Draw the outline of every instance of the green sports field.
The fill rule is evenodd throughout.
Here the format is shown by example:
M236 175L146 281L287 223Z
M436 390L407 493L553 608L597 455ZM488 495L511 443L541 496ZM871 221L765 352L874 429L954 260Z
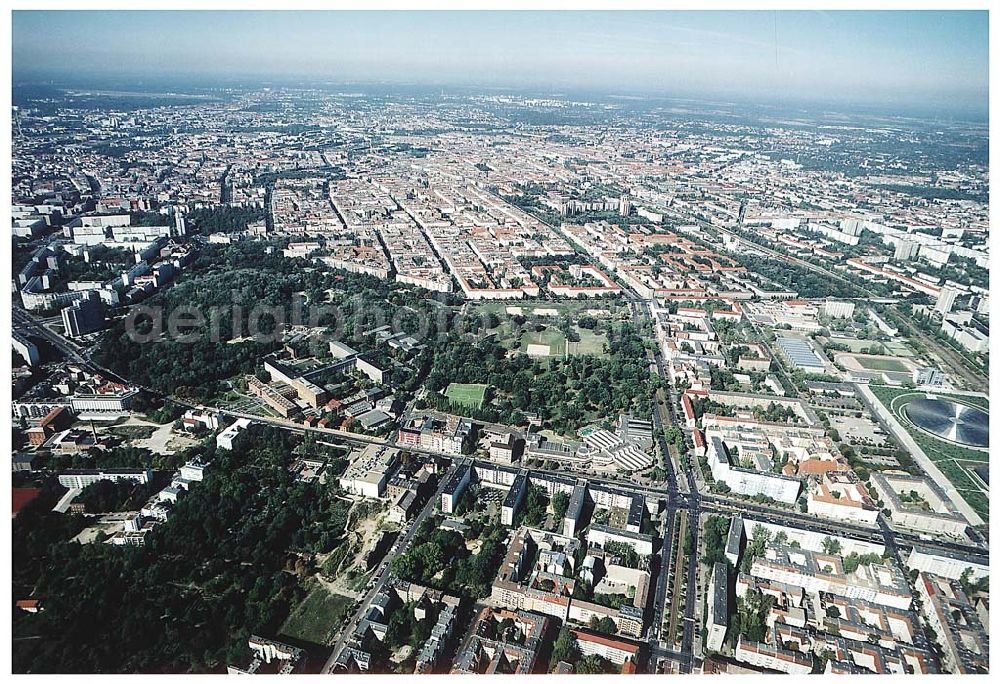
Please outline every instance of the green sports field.
M857 356L854 357L861 366L868 370L895 372L907 372L908 368L902 363L894 359L871 357Z
M342 625L347 616L348 611L354 603L353 599L331 592L323 586L316 584L310 592L291 613L279 631L280 635L324 646Z
M478 409L482 408L485 398L486 391L488 386L484 384L472 384L452 383L446 388L445 395L449 401L456 404Z

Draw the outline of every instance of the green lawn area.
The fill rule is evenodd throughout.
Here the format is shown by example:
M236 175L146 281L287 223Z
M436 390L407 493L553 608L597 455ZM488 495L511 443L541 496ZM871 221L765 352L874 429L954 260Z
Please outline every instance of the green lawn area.
M988 493L973 479L967 468L979 463L987 463L989 459L988 452L967 448L938 439L917 428L906 418L902 408L912 400L924 397L926 393L907 389L882 386L869 386L873 393L892 412L918 445L952 483L960 494L983 519L989 521L989 511ZM988 411L989 407L988 398L950 394L943 392L934 392L938 396L980 407Z
M850 352L859 353L870 348L874 345L879 343L872 340L862 340L854 338L840 337L831 337L830 342L843 345L849 348Z
M968 396L962 395L961 399L964 403L981 408L989 412L989 401L987 397L973 396Z
M906 343L897 341L887 342L882 344L888 354L901 357L913 357L914 353L907 345Z
M478 409L482 408L485 398L486 391L488 386L484 384L472 384L450 383L446 390L445 394L450 402Z
M536 302L528 301L514 302L487 302L474 305L470 313L474 315L496 314L500 322L497 327L490 329L483 328L480 332L481 337L494 336L500 344L516 353L527 354L528 344L548 346L548 357L562 357L566 355L591 355L607 358L604 349L606 336L574 324L573 328L580 338L580 342L569 342L559 329L560 321L568 318L573 321L589 312L611 312L612 318L601 318L602 327L614 320L627 315L628 309L621 304L607 301L566 301L556 302L541 300ZM507 313L508 308L519 309L527 322L519 327L512 320L513 316ZM553 310L558 312L559 316L545 316L533 313L537 310ZM533 330L535 325L544 326L544 330L538 333ZM536 359L544 359L535 348Z
M290 614L279 631L281 635L320 645L326 645L337 629L341 627L354 600L338 594L334 594L318 583Z
M894 359L884 358L876 358L860 356L854 357L861 366L868 370L896 372L907 372L908 368L902 363Z
M905 342L899 341L883 341L864 339L860 339L838 336L831 336L828 340L832 343L840 344L846 346L852 353L863 353L875 346L880 346L883 351L881 353L888 355L904 357L911 357L914 355Z
M528 353L528 345L543 345L549 347L548 357L561 357L565 355L566 349L566 340L561 331L553 327L548 327L540 332L528 331L522 337L521 345L520 349L522 353Z
M570 355L584 355L605 356L604 347L606 340L606 336L595 333L589 330L576 327L576 331L580 334L580 342L567 342L568 350Z
M528 331L523 334L519 351L524 354L528 354L528 345L541 345L549 347L548 357L562 357L566 355L589 355L605 357L604 347L607 337L602 334L596 334L591 330L574 327L580 338L580 342L571 342L567 340L565 335L557 327L548 327L540 332Z

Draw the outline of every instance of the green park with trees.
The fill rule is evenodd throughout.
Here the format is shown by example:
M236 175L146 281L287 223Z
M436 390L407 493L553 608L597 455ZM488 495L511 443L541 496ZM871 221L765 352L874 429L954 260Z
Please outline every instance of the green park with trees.
M276 634L291 609L306 595L305 582L314 572L313 558L345 542L350 504L328 484L297 482L289 471L297 436L256 425L242 435L236 451L216 449L213 442L192 448L184 456L212 463L205 476L173 508L170 519L156 528L143 547L118 547L100 543L82 544L71 541L89 522L81 516L53 513L51 501L40 497L15 517L12 533L14 594L41 600L44 610L34 615L15 610L12 629L19 646L13 651L14 670L34 673L219 672L231 658L243 652L250 633Z

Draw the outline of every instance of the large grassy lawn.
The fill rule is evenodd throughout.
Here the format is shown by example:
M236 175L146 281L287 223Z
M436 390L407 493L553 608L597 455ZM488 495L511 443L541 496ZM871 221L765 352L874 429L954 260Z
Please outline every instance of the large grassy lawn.
M577 327L576 330L580 336L580 342L567 342L568 352L571 355L582 355L605 356L604 347L607 337L601 334L596 334L589 330Z
M989 461L988 452L964 447L938 439L913 425L906 417L902 408L911 401L926 396L926 392L919 392L908 389L883 386L871 386L870 388L882 404L889 409L918 445L952 483L960 494L983 519L988 521L989 517L988 493L970 474L968 468ZM952 395L941 391L934 394L989 410L989 403L986 398L962 395Z
M882 344L887 353L895 356L911 358L916 354L908 347L906 343L898 341L894 341L892 342L886 342Z
M829 341L833 343L844 345L853 353L864 353L873 346L879 345L884 351L883 354L904 357L911 357L914 355L905 342L897 341L877 341L865 339L860 339L836 336L830 336Z
M280 634L285 636L319 645L326 645L336 631L347 618L348 609L355 603L351 598L332 593L320 584L315 584L312 590L290 614L280 629Z
M454 404L458 404L477 409L482 408L488 386L484 384L472 384L450 383L446 390L445 394L449 401Z
M548 356L553 357L561 357L565 355L566 351L566 339L562 332L556 328L552 327L548 327L540 332L528 331L522 336L521 349L521 353L528 353L528 345L540 345L549 347Z
M846 346L852 353L859 353L872 347L876 342L869 340L861 340L853 338L841 337L834 336L830 338L830 342Z
M900 362L894 359L857 356L854 357L861 366L868 370L895 372L908 372L907 366Z
M496 314L501 322L497 327L480 331L481 337L494 336L498 342L514 353L527 354L531 345L532 356L540 360L547 358L542 347L548 347L547 357L552 358L579 355L605 357L606 336L574 324L573 329L580 337L580 342L569 342L559 328L560 320L568 317L573 320L586 315L588 311L611 313L609 318L600 317L605 324L628 316L628 307L622 304L605 300L592 301L487 302L474 305L469 313L481 315L488 313ZM520 327L513 322L513 315L508 309L519 311L528 322ZM558 316L543 315L535 311L558 311ZM532 328L536 325L545 326L541 332L535 332Z
M549 349L548 357L560 358L565 356L588 355L603 357L607 357L604 348L607 339L604 334L599 334L585 328L573 327L580 337L580 342L572 342L567 340L565 335L557 328L553 326L548 326L542 332L526 331L522 336L518 351L526 355L529 351L529 345L540 345Z

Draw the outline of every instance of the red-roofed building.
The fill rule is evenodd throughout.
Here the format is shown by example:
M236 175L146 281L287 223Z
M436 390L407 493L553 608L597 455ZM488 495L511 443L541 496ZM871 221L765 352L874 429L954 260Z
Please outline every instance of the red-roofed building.
M695 457L699 457L706 454L706 444L702 432L695 428L692 433Z
M65 406L56 406L40 421L39 425L44 428L48 428L53 431L63 429L68 426L72 420L72 414L69 408Z
M822 475L828 472L835 472L847 470L848 466L839 461L830 459L809 458L799 462L798 467L798 474L803 475Z
M16 607L30 613L38 613L41 609L40 602L36 599L22 599L16 601Z
M675 315L682 317L688 317L703 318L708 315L704 309L689 307L678 307Z
M33 427L26 430L30 444L37 446L42 444L57 431L66 428L72 421L72 415L69 409L64 406L58 406L54 408L42 419L37 427Z
M639 644L582 630L570 630L577 641L578 647L582 655L597 655L619 665L623 665L628 661L636 661L639 651Z
M712 314L713 320L721 319L739 321L742 317L742 309L739 304L734 302L731 309L727 310L714 310Z
M683 412L685 417L685 425L689 428L696 428L696 417L693 405L691 399L686 392L681 398Z

